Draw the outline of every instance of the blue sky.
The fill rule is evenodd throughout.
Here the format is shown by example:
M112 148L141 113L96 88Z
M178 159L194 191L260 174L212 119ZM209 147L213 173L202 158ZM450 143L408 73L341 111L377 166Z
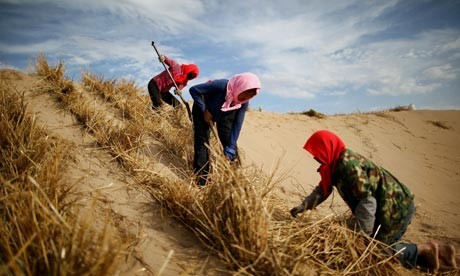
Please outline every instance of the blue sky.
M189 86L212 79L228 78L235 74L248 71L258 74L262 83L262 92L252 102L252 107L275 112L305 111L311 108L329 114L379 110L412 103L419 109L460 109L460 1L430 0L342 1L306 0L292 1L237 0L231 1L178 0L0 0L0 68L27 69L38 54L45 54L50 62L64 61L70 77L79 81L82 69L104 74L105 78L122 77L135 81L144 88L150 78L163 70L150 43L153 39L161 52L182 63L196 63L201 71L199 78L189 82ZM191 99L186 88L184 98Z

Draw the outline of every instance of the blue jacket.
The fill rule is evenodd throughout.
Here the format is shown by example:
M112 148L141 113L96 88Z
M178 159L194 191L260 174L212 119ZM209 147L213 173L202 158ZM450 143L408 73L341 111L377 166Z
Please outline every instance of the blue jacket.
M225 101L226 92L228 80L226 79L221 79L196 85L190 88L189 91L194 101L194 104L198 106L203 113L207 108L212 115L214 121L218 121L224 112L220 109ZM236 110L235 119L232 127L229 145L225 146L224 151L227 157L233 160L236 156L237 152L237 142L243 123L246 111L250 103L246 102L240 108Z

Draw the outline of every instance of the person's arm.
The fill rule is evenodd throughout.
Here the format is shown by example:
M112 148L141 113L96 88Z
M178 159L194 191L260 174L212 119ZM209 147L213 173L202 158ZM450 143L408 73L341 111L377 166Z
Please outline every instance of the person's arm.
M349 166L347 171L345 173L346 177L345 181L350 184L349 188L352 192L351 195L356 203L356 207L352 211L362 231L370 236L373 232L376 218L377 204L376 198L372 195L376 185L375 180L370 179L368 175L369 171L365 165L361 162L354 162L354 166ZM352 156L350 160L354 160Z
M214 83L215 82L208 82L200 84L191 87L189 90L190 94L194 101L194 105L195 103L203 113L204 113L207 107L203 97L204 96L214 90L218 88L217 87Z
M315 188L309 196L305 197L304 201L302 203L303 208L304 206L304 210L311 210L315 208L323 202L328 196L326 196L324 195L321 187L320 186L316 186Z
M166 56L164 56L164 60L165 64L167 64L169 68L169 71L180 91L181 90L187 85L187 80L184 81L186 82L181 82L177 80L177 75L180 75L181 73L181 66L177 62L172 59L171 59Z
M373 233L375 220L375 216L377 208L377 202L375 198L371 196L368 197L360 201L355 209L355 216L362 231L366 233L367 235L371 235Z
M224 148L224 152L227 157L231 160L235 159L237 155L237 141L239 137L241 131L245 116L245 114L250 103L246 102L236 111L235 117L231 131L229 144Z
M315 187L315 188L311 193L311 194L306 197L305 198L301 204L291 209L290 212L293 217L296 217L297 214L302 212L306 210L311 210L313 209L327 199L328 196L324 196L322 189L319 185Z
M171 68L178 63L176 62L172 59L168 58L167 56L163 55L164 59L164 63L168 65L170 69Z

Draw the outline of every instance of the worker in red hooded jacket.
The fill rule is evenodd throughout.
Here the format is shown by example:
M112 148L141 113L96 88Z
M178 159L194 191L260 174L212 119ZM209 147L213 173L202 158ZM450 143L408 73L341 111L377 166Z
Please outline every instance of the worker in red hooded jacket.
M162 104L163 101L174 107L180 106L180 103L169 91L174 85L166 69L159 74L153 77L148 84L148 91L153 105L153 109L159 108ZM184 88L187 84L188 80L191 80L195 78L199 75L199 69L197 65L193 64L180 64L164 55L161 55L159 58L160 62L164 62L169 68L169 70L177 85L180 90ZM180 93L180 91L175 91L176 93Z

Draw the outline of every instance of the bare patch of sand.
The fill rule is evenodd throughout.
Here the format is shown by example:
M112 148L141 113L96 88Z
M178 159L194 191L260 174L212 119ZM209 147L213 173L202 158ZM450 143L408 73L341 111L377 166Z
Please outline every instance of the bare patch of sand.
M245 153L246 163L253 163L263 167L267 174L277 166L278 173L286 175L278 188L288 202L295 206L316 186L321 178L316 171L318 163L302 148L308 137L314 132L321 129L327 129L339 135L344 141L347 147L366 156L389 171L409 187L415 195L417 211L405 238L414 242L421 242L432 238L438 240L455 242L457 249L460 245L460 200L458 196L460 192L460 111L441 111L419 110L411 111L340 115L331 116L321 119L298 114L278 114L252 111L247 114L244 127L240 137L239 145ZM319 206L317 212L321 214L344 211L348 209L337 193Z

